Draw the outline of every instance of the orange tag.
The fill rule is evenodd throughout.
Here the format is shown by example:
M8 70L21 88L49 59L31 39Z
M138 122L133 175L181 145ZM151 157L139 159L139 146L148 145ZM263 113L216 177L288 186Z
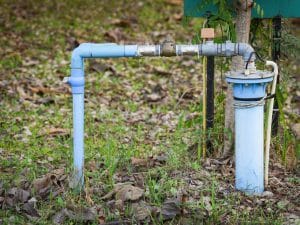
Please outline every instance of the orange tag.
M201 38L208 39L213 39L215 37L214 30L213 28L202 28L201 31Z

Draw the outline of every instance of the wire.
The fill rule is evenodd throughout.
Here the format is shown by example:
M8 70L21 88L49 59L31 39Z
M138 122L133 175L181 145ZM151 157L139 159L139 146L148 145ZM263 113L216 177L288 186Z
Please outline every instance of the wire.
M251 52L248 59L246 63L245 69L249 68L248 67L248 65L252 57L252 55L256 52Z
M265 101L267 96L264 96L261 100L257 101L234 101L234 104L233 104L235 108L250 108L258 106L263 105Z
M266 61L266 60L262 58L260 54L257 53L259 52L255 52L256 55L259 60L265 63Z
M251 52L248 59L246 63L245 69L249 68L248 67L248 65L254 53L256 55L259 60L265 63L267 61L263 59L257 52L253 51L254 52Z

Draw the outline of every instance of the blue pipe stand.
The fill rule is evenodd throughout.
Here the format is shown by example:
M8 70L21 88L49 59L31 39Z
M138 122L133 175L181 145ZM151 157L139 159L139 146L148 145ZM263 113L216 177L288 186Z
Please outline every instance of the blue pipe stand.
M210 41L199 45L177 45L174 43L166 42L160 45L120 45L113 43L104 43L100 44L90 43L82 43L72 52L71 65L71 76L64 79L64 82L68 83L72 88L73 102L73 147L74 169L74 182L73 186L77 187L81 190L84 186L84 90L85 84L84 63L85 59L92 58L108 58L157 56L158 57L163 56L167 57L176 56L197 56L201 55L208 56L223 56L227 57L239 55L243 57L244 61L249 60L253 68L255 57L253 54L254 50L248 43L233 43L229 41L220 44ZM250 150L263 153L263 106L258 106L246 109L240 106L235 108L238 121L236 128L239 134L236 138L237 151L237 164L243 164L249 157L242 158L240 152L244 151L251 156ZM261 74L256 74L257 78L253 79L253 73L250 77L245 79L245 75L242 75L242 79L236 79L236 77L228 77L227 81L234 84L235 96L243 100L239 105L243 102L249 103L248 98L261 98L264 96L266 83L270 82L273 78L261 79ZM247 171L242 167L238 167L238 177L243 177ZM254 133L259 135L258 141L254 138L247 140L248 135ZM259 164L263 163L263 157L262 155L259 162L252 162L252 164ZM260 172L263 177L263 164L262 169L258 171L250 169L253 172ZM248 132L241 134L245 127L247 127ZM258 143L254 144L252 139L255 139ZM248 124L249 119L255 121ZM252 184L252 177L248 183ZM263 184L258 186L263 189ZM242 182L248 182L241 178ZM239 183L236 187L240 188ZM249 111L249 116L246 112Z
M137 57L137 45L119 45L112 43L97 44L89 43L83 43L73 51L72 55L71 68L71 77L64 78L64 82L68 83L72 87L73 103L73 152L74 172L74 176L72 182L74 187L80 190L83 188L84 182L84 115L84 88L85 84L84 71L84 59L89 58L102 58L133 57Z
M235 189L251 194L258 194L264 192L264 104L266 93L266 85L273 80L274 73L258 71L249 75L245 75L243 71L235 72L232 71L226 75L226 80L228 83L233 85L233 91L235 114Z

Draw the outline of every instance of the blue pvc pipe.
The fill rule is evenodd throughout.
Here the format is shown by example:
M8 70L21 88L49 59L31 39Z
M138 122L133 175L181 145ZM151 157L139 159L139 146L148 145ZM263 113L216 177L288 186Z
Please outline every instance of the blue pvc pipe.
M262 193L264 190L264 136L263 132L264 130L264 123L263 119L264 115L264 105L247 108L243 108L235 107L235 165L236 163L235 170L235 186L237 190L240 190L250 194L257 193Z
M112 43L99 44L89 43L83 43L73 51L72 55L71 66L72 69L83 69L83 62L84 58L107 58L128 57L133 57L137 56L137 45L119 45Z
M78 94L73 94L73 125L74 131L73 141L74 173L74 178L75 186L80 188L83 186L84 182L84 177L83 173L84 165L84 95L85 94L82 93Z
M106 58L113 57L111 58L122 57L133 57L137 56L137 45L129 45L105 44L100 44L84 43L74 50L72 54L71 67L71 77L68 78L68 83L72 86L73 104L73 144L74 178L74 186L80 189L83 187L84 181L84 172L83 174L84 166L84 87L85 83L84 74L84 58Z

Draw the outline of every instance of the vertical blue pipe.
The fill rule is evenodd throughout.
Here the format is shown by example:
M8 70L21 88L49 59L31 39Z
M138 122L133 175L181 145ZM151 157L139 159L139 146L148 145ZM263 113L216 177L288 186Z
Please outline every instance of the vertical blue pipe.
M254 107L246 108L235 107L235 131L236 135L235 140L235 159L236 169L235 186L237 190L240 190L250 194L255 193L259 193L263 192L264 188L264 143L264 137L263 132L264 128L263 121L264 112L263 109L263 105L255 106ZM249 103L256 103L254 102L246 102Z
M84 184L84 176L83 172L84 168L84 85L85 81L84 76L84 58L97 58L120 57L133 57L138 56L137 51L137 45L119 45L111 43L101 44L83 43L77 48L72 52L71 69L71 77L67 78L68 82L72 88L73 102L73 151L74 173L74 187L80 190Z
M80 188L83 187L84 181L83 171L84 167L84 94L82 93L74 93L73 96L73 133L73 148L74 170L74 176L75 186Z

